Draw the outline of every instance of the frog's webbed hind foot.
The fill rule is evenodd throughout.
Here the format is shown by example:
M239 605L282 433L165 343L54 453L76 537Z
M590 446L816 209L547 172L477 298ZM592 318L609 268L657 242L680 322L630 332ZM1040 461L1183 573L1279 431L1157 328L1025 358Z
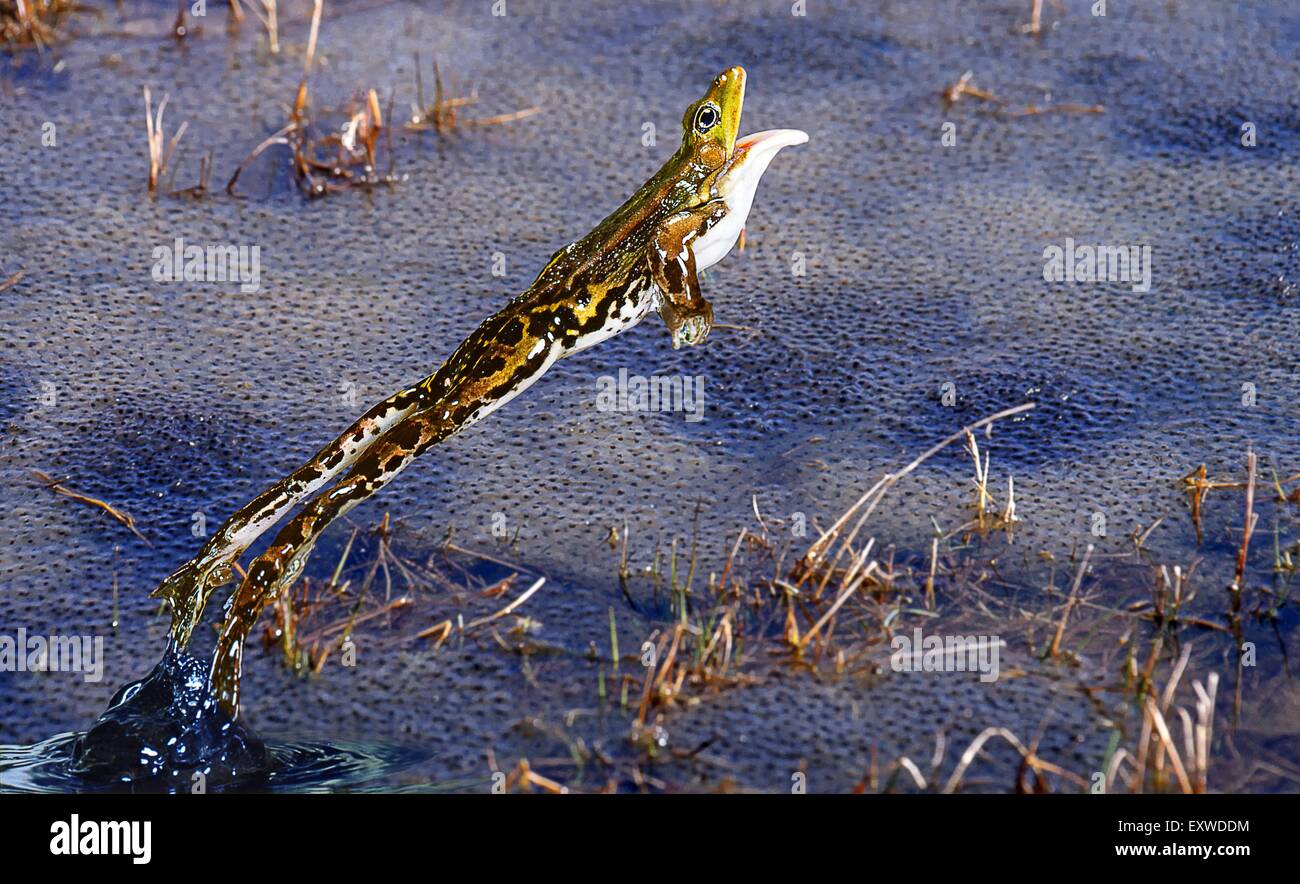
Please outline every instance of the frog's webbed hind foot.
M223 560L207 563L196 557L171 574L151 593L151 597L166 600L172 617L172 637L179 649L184 649L188 644L194 628L212 593L232 580L233 574L230 564Z

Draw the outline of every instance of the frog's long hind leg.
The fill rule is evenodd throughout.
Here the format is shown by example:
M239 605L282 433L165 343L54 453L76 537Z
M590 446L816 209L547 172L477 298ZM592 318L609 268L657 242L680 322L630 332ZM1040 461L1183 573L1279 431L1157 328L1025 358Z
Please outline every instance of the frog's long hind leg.
M402 390L371 408L338 437L290 475L267 490L226 520L196 556L164 580L152 595L170 601L173 639L184 648L212 592L230 579L230 565L263 533L300 501L318 490L355 462L384 434L415 411L427 394L418 386Z
M251 564L245 580L232 598L214 653L210 681L220 703L233 716L238 714L243 643L264 606L301 573L316 539L329 524L391 481L403 468L431 446L452 434L460 425L440 408L417 411L384 434L359 460L343 480L308 503L301 512L282 528L269 548Z

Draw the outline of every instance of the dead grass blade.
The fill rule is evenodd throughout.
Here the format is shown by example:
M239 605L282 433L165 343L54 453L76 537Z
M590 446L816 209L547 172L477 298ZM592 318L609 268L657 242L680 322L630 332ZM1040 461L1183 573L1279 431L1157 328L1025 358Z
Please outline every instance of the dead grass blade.
M65 496L82 503L101 509L125 527L148 547L152 548L152 544L140 532L136 527L134 518L128 514L106 502L74 491L66 487L61 480L55 480L40 470L32 470L33 474L45 486L57 494Z

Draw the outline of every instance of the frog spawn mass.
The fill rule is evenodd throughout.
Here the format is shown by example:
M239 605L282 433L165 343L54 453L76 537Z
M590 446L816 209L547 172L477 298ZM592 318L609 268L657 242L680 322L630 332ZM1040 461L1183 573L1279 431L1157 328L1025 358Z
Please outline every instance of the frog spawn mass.
M86 133L75 152L22 146L0 153L7 217L0 254L41 272L8 292L0 376L1 467L64 476L134 515L155 547L146 548L95 515L18 482L0 484L2 620L94 633L112 618L110 573L120 578L122 640L105 643L109 679L140 677L143 636L162 633L144 593L194 552L193 514L217 523L350 424L365 405L422 376L489 311L521 289L558 244L589 229L672 149L638 141L646 119L675 126L677 107L647 108L648 82L686 99L730 57L745 60L754 79L747 116L756 126L797 125L813 133L796 173L767 176L747 232L747 248L703 282L720 320L704 348L678 351L644 329L557 364L529 394L428 457L350 518L366 526L392 511L413 543L434 546L451 525L464 545L492 545L495 514L519 530L518 557L555 577L536 598L548 641L580 651L607 631L618 563L600 554L609 526L631 524L633 567L649 564L656 544L688 537L700 501L700 561L718 563L759 511L832 520L888 466L903 463L958 425L1032 396L1040 408L981 442L998 474L1014 473L1024 518L1016 544L1065 556L1081 537L1079 500L1125 528L1095 542L1119 550L1128 527L1181 506L1171 480L1203 460L1217 473L1238 465L1248 438L1261 453L1292 451L1298 427L1284 391L1293 389L1295 303L1300 100L1289 81L1284 2L1228 18L1211 2L1063 18L1045 42L1023 39L989 6L899 6L887 21L847 6L790 26L730 7L682 7L679 28L647 43L644 21L620 4L593 4L586 16L621 62L597 58L569 22L519 17L487 36L475 11L374 10L348 20L391 54L333 41L320 100L341 103L358 83L406 83L401 67L432 36L503 110L553 98L518 137L463 138L426 153L397 141L408 181L371 201L329 198L304 209L269 169L249 169L245 201L143 201L139 170L120 156L141 134L120 103L138 87L110 69L6 98L16 132L63 120ZM744 688L681 712L668 726L676 745L694 746L718 732L738 783L770 789L806 758L822 783L851 787L872 755L927 757L940 724L955 747L990 723L1032 734L1052 708L1042 754L1094 763L1087 707L1025 678L982 693L935 677L869 691L854 683ZM303 701L311 693L267 655L249 654L259 695L286 698L251 712L260 732L398 733L441 751L431 775L482 773L468 746L496 745L499 757L545 750L511 728L520 713L511 662L494 653L367 655L357 672L326 668L320 682L347 707ZM231 139L229 120L273 116L258 70L228 70L223 41L203 41L153 60L192 145L217 147L216 168L232 167L273 127ZM3 739L30 742L93 721L111 690L79 679L4 679L0 692ZM1045 232L1153 246L1153 290L1046 283L1041 276ZM880 538L927 550L934 514L947 526L964 518L970 467L956 450L910 478L905 493L873 517ZM262 244L264 293L254 298L214 283L178 286L151 281L151 249L182 232L188 241ZM958 145L940 145L938 92L953 81L951 45L978 59L977 82L1014 102L1044 102L1025 82L1051 84L1052 100L1105 103L1106 114L1001 119L964 100L951 110ZM598 378L619 370L705 378L705 419L597 410ZM592 682L590 670L555 662L533 712L591 703L567 686ZM72 72L133 44L110 36L64 47ZM1194 534L1170 517L1156 536L1172 559L1195 558ZM339 527L323 536L313 572L328 575L349 534ZM659 624L619 607L621 641L637 643ZM696 33L727 33L718 57L702 58ZM337 248L301 249L305 228L322 231ZM1247 114L1263 137L1251 151L1237 137ZM1242 407L1244 381L1260 391L1256 407ZM52 385L56 407L37 400Z

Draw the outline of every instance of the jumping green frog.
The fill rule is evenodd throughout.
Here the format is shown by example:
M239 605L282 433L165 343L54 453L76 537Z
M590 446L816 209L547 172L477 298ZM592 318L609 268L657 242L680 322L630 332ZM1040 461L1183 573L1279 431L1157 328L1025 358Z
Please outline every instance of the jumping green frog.
M254 540L296 505L347 471L332 488L310 500L280 531L269 548L252 563L230 604L215 649L210 679L219 701L233 715L238 714L243 643L263 607L301 573L314 542L331 522L378 490L427 449L493 412L532 385L559 359L592 346L637 324L650 310L657 310L667 326L674 348L701 344L709 334L714 316L700 289L699 272L721 260L735 244L745 224L759 179L780 148L805 142L808 136L799 130L772 130L737 139L747 73L735 66L721 73L683 115L681 146L651 179L585 237L558 250L526 290L481 324L431 376L377 404L305 464L244 507L223 524L197 556L167 578L153 594L171 602L173 641L184 648L213 590L232 579L231 567Z

